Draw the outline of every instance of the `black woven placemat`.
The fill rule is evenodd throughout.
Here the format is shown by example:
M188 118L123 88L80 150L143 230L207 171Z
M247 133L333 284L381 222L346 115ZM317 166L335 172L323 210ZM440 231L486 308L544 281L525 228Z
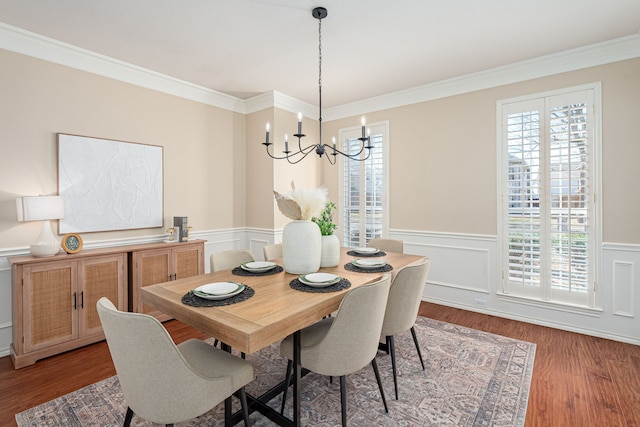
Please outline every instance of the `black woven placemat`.
M366 269L358 267L351 263L344 264L344 268L349 271L363 273L374 273L387 272L393 270L393 269L392 265L388 264L386 264L382 267L374 268L370 269Z
M236 267L232 269L232 274L240 276L244 276L248 277L255 276L264 276L277 274L285 270L282 267L278 265L272 269L262 272L254 272L248 271L240 267Z
M351 251L347 251L347 255L361 257L380 257L385 256L388 254L387 253L383 251L379 251L375 253L361 253L357 252L354 250L349 250Z
M190 306L199 307L207 307L224 306L233 304L244 301L250 298L255 294L255 290L245 284L245 289L238 294L230 298L219 300L210 300L198 297L190 291L182 297L182 303Z
M349 288L351 286L351 282L347 278L342 278L340 281L333 285L325 287L315 287L309 286L301 282L296 278L290 282L290 287L293 289L305 292L314 293L323 293L334 292Z

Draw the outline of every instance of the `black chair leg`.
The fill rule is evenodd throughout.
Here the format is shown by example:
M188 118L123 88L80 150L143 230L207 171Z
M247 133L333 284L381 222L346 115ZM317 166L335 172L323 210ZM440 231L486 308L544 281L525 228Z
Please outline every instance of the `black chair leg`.
M285 405L286 403L287 394L291 379L293 367L293 362L290 360L288 360L287 364L285 380L285 387L283 393L281 408L281 412L279 413L283 414Z
M245 390L244 386L238 390L239 397L241 402L241 406L243 414L244 423L246 427L250 426L247 399Z
M386 338L387 344L391 358L394 384L395 396L396 400L398 400L398 395L397 372L397 364L395 352L394 337L392 336L387 336Z
M132 418L134 414L130 407L127 407L127 409L124 422L123 425L123 427L129 427L131 423L132 419Z
M172 427L175 425L172 423L170 424L166 424L165 427Z
M381 395L382 400L385 408L385 412L387 413L389 412L381 380L376 360L373 358L371 363L373 368Z
M422 367L423 371L425 370L425 366L424 363L418 342L416 333L414 327L412 326L410 330L417 350Z
M215 339L214 342L213 346L216 347L217 347L219 341L217 340L219 339Z
M340 376L340 383L341 403L342 425L344 427L348 426L347 425L347 415L346 417L347 412L346 391L346 378L343 374L343 376Z

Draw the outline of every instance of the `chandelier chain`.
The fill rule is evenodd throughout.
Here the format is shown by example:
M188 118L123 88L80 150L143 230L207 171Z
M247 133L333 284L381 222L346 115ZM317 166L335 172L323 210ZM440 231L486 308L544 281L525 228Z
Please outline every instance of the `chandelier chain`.
M318 41L319 57L319 75L318 82L320 89L322 85L322 39L321 24L322 20L320 18L318 21L318 33L319 31L318 37L319 43Z

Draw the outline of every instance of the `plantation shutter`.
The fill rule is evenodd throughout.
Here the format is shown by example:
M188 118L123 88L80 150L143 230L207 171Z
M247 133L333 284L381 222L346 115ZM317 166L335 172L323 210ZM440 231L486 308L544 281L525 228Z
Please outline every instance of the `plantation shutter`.
M387 219L385 199L386 186L385 155L386 124L370 126L370 138L373 148L368 159L363 162L344 157L341 162L342 173L341 178L341 198L342 202L341 217L341 224L343 236L343 245L349 247L356 247L365 246L370 239L376 237L382 237L386 230ZM341 131L342 149L345 153L354 154L358 152L362 144L359 139L358 129ZM363 156L367 154L365 149Z
M586 305L593 304L594 264L594 211L593 104L593 93L588 90L573 92L506 104L503 109L503 139L505 146L503 153L503 233L504 261L503 275L505 292L559 302Z

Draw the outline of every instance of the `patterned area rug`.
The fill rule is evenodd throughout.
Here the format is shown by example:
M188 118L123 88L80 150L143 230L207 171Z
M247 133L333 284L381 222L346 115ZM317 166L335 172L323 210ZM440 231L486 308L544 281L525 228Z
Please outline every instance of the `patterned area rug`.
M425 360L426 370L422 370L410 332L396 336L396 352L398 363L399 400L394 399L390 357L383 352L379 352L377 357L390 413L385 414L371 365L347 377L348 409L348 425L356 426L524 426L536 344L516 340L430 319L419 317L415 327ZM15 415L18 426L122 426L126 406L116 377L112 377ZM339 381L329 382L328 378L310 373L302 379L302 426L335 426L341 424ZM248 357L255 367L256 379L246 388L249 393L258 395L284 379L285 364L276 344ZM223 403L203 415L175 426L224 425ZM251 417L254 426L270 426L274 423L255 412ZM131 425L148 426L153 425L135 416ZM291 415L292 398L289 392L285 414ZM277 396L271 403L274 408L280 408L281 397ZM236 398L233 406L239 406Z

